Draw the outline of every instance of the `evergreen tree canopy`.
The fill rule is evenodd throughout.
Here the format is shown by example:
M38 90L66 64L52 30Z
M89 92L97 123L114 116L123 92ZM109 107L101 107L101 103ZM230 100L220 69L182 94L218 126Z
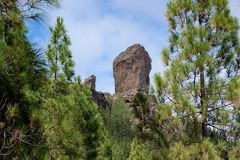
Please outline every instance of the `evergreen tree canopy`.
M25 35L27 30L24 23L22 15L23 13L19 8L17 1L8 1L4 0L0 2L0 64L1 62L0 73L0 122L1 125L0 130L0 159L20 159L18 158L32 159L37 156L41 157L41 154L43 149L36 147L40 140L41 135L36 126L32 125L31 116L31 111L38 105L29 101L27 94L34 91L37 91L40 86L42 86L44 80L46 80L45 74L45 70L43 66L43 61L39 52L39 50L34 49L31 44L27 39Z
M94 103L91 89L81 84L80 76L76 77L74 73L74 64L70 48L71 42L61 17L57 17L56 26L50 28L51 38L46 53L46 60L41 54L40 49L35 49L31 41L26 38L27 29L24 22L29 19L46 21L44 8L58 5L58 0L0 0L0 159L6 160L11 159L18 160L27 159L92 160L126 159L133 160L163 159L172 160L205 159L216 160L224 159L229 160L240 160L240 60L239 25L236 17L231 16L227 0L169 0L166 14L169 24L169 47L162 51L162 57L167 69L163 75L158 74L154 76L155 83L154 94L156 98L145 93L137 93L130 104L126 104L124 99L111 99L111 110L100 108Z
M69 48L70 40L66 33L62 18L58 17L57 20L57 25L53 28L51 28L52 37L46 53L48 64L48 72L49 78L46 83L34 96L40 104L40 107L36 109L32 112L32 119L39 124L45 143L46 144L42 144L48 148L44 158L63 159L111 159L111 150L107 135L108 135L103 123L102 117L98 112L96 104L92 100L92 95L89 86L81 86L80 77L75 77L76 82L71 81L74 74L73 69L74 63L72 60L72 54Z
M63 19L59 17L57 19L57 23L55 27L50 29L52 34L51 40L47 50L47 58L50 70L50 75L53 79L55 84L61 81L71 81L72 78L74 74L73 67L74 67L74 63L72 59L72 54L69 48L69 47L71 43L69 37L67 36L65 27L63 23Z
M80 84L74 83L76 84L69 84L65 89L69 93L64 93L52 91L52 89L47 89L52 86L47 85L43 90L41 96L38 96L41 102L41 106L32 112L32 117L35 121L39 123L41 130L46 141L46 146L48 150L45 155L45 158L62 159L70 159L74 160L81 159L111 159L111 150L107 132L104 126L103 121L100 115L97 111L97 107L91 99L91 92L89 88L85 87L81 88Z
M156 75L155 80L160 99L163 106L167 105L172 109L172 113L176 119L178 126L176 135L182 135L179 133L187 133L186 136L200 139L207 136L218 135L226 139L239 141L239 134L235 133L239 131L239 103L238 101L240 97L239 86L240 50L238 36L238 22L236 18L231 16L227 0L220 1L216 0L201 0L197 1L187 0L171 0L167 6L167 16L169 23L170 38L168 49L164 49L162 53L164 61L168 68L163 77ZM234 87L234 92L230 90Z

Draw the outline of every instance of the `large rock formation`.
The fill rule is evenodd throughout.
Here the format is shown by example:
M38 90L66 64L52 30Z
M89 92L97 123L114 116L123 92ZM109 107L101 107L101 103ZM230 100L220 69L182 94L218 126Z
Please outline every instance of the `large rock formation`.
M100 106L104 107L105 108L109 108L109 109L111 108L106 98L104 93L96 91L96 76L92 75L91 76L85 79L83 83L83 85L89 85L92 92L93 100L94 102Z
M101 107L111 109L111 107L108 101L107 100L106 95L105 97L105 93L94 90L92 91L93 95L93 99L96 104L98 104L98 106L103 106Z
M91 75L91 76L85 79L83 83L83 85L89 85L91 89L91 90L95 90L96 88L96 76L95 75Z
M149 82L150 84L149 76L151 69L151 59L148 53L145 49L144 47L139 44L135 44L135 45L130 46L127 50L119 54L115 59L113 63L113 67L115 83L115 91L117 95L119 94L124 96L128 95L132 95L140 91L146 93L148 90Z

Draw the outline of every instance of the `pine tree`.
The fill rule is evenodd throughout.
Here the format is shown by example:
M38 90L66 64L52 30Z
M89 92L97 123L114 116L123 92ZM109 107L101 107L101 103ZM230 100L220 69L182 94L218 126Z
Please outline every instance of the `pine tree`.
M58 17L57 19L57 23L55 27L50 29L52 34L51 40L47 50L47 58L49 65L50 71L50 75L53 79L54 81L54 87L56 88L57 83L61 81L65 81L66 80L70 82L74 74L73 67L74 67L74 63L72 59L72 54L69 48L71 44L70 40L66 32L65 26L64 26L62 18Z
M111 159L111 150L107 135L107 131L104 126L102 118L98 112L96 104L92 100L92 95L89 87L81 86L80 77L75 77L76 82L71 81L74 74L73 69L74 63L72 59L71 51L69 50L70 40L66 34L65 28L63 24L63 18L57 17L57 26L51 29L52 35L50 44L46 53L49 63L48 67L49 79L44 87L39 91L40 95L35 97L39 98L40 107L34 110L32 115L34 120L40 125L46 143L45 144L49 151L45 153L45 157L56 159ZM53 81L53 87L51 86Z
M22 16L23 12L17 2L12 0L2 0L0 3L0 67L1 65L0 74L0 127L0 159L18 159L23 158L28 159L41 158L41 153L45 151L41 147L37 147L41 139L41 133L36 126L32 124L31 114L32 110L39 105L32 101L27 94L33 92L37 91L38 88L43 85L43 81L46 80L44 67L43 66L43 61L38 50L35 49L25 36L27 29L24 23L24 17ZM24 13L29 13L27 10Z
M167 6L167 16L169 23L170 39L169 49L164 49L162 53L164 62L168 66L164 76L156 75L155 79L158 92L163 106L169 106L172 110L172 114L175 118L175 124L178 124L178 128L174 134L179 135L179 139L184 139L184 137L191 137L196 140L209 136L222 138L228 140L239 140L239 135L231 134L239 129L239 122L237 117L239 117L239 84L240 53L238 37L238 23L236 18L231 16L227 0L220 1L216 0L199 0L195 1L189 0L171 0ZM234 87L234 92L230 89Z
M50 157L54 159L73 159L71 160L80 159L111 159L111 148L109 143L107 130L105 129L101 115L98 113L96 104L91 100L91 90L87 87L82 87L76 83L68 84L66 89L68 91L63 93L54 91L48 88L52 86L46 85L43 89L40 96L39 95L41 106L35 109L32 113L32 117L40 126L44 137L46 141L46 147L48 148L48 152L45 153L45 157Z

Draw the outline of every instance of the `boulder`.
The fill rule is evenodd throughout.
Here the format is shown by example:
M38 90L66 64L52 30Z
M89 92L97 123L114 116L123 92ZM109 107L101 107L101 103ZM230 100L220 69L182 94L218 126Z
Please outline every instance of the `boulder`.
M148 53L145 49L144 47L139 44L136 44L129 47L123 52L118 55L114 60L113 64L113 68L115 84L115 93L118 95L127 96L132 93L141 92L146 93L148 92L148 88L150 81L149 75L151 70L151 59Z

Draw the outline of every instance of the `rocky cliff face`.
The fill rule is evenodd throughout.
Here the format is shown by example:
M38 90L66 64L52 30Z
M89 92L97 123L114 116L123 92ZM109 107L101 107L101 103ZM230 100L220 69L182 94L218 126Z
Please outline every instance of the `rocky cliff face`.
M148 91L148 87L150 82L149 76L151 69L151 59L148 53L145 49L144 47L139 44L135 44L127 48L127 50L119 54L115 59L113 63L113 67L115 84L115 91L117 95L121 95L129 97L130 96L140 91L145 93Z
M89 85L91 89L91 90L95 90L96 88L96 76L92 75L91 76L85 79L83 83L83 85Z
M109 109L111 108L108 102L104 93L96 91L96 76L92 75L91 76L87 78L83 81L83 85L89 85L92 92L93 100L94 102L100 106L104 107L105 108L109 108Z

